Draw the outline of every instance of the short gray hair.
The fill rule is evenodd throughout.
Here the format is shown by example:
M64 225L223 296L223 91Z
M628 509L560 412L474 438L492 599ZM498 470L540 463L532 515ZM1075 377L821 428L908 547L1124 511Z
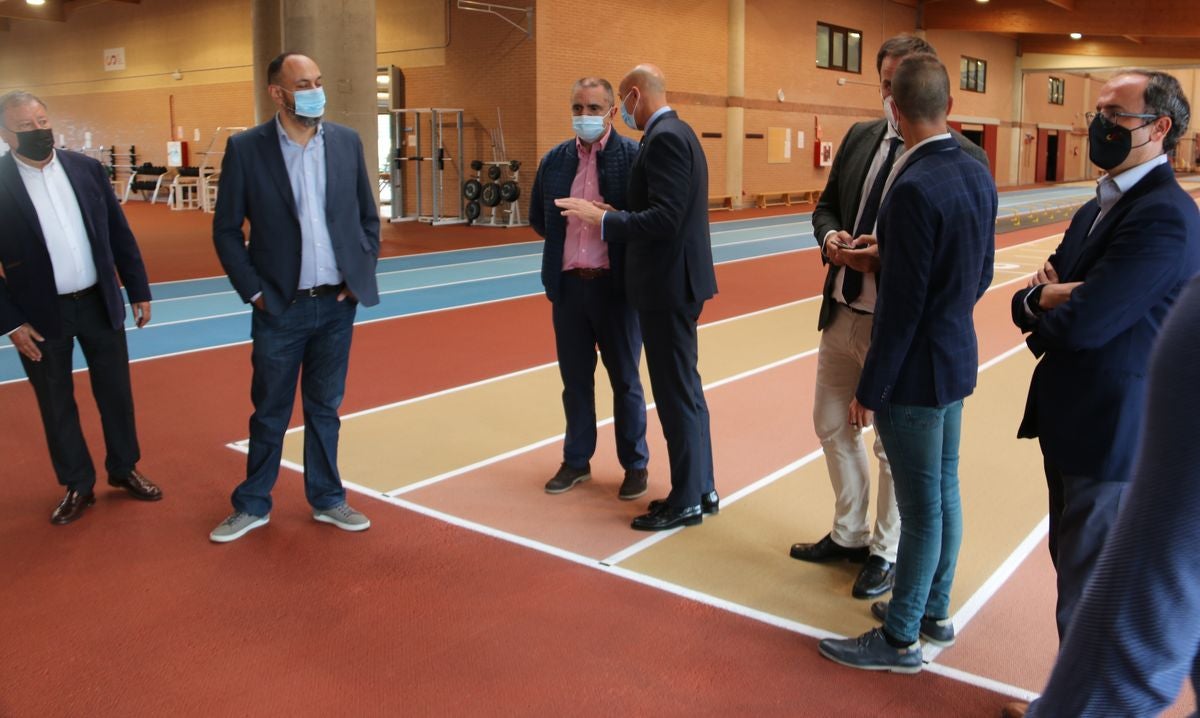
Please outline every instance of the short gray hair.
M615 98L613 89L610 82L603 78L595 77L583 77L576 81L572 88L572 95L579 90L583 88L602 88L611 108L615 103Z
M1163 151L1169 153L1176 147L1180 138L1187 130L1190 119L1190 108L1189 103L1178 80L1171 74L1157 70L1142 68L1127 68L1119 71L1115 76L1132 74L1146 77L1148 81L1144 93L1143 99L1145 107L1143 111L1161 117L1169 117L1173 123L1163 140Z
M4 114L10 109L32 103L38 103L44 110L48 110L46 103L34 94L21 90L15 90L7 93L0 97L0 115Z
M909 120L930 122L939 120L945 117L950 95L948 74L946 68L936 56L924 53L907 55L898 66L892 80L892 95L900 112Z

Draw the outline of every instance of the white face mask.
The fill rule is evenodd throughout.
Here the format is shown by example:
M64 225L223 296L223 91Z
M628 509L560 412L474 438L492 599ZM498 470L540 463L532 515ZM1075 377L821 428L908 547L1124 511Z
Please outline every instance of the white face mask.
M572 117L572 125L575 133L582 142L591 143L596 141L602 137L607 128L604 115L582 115Z
M899 124L897 118L894 104L890 98L883 98L883 108L885 117L889 125L894 129L897 134L900 134Z

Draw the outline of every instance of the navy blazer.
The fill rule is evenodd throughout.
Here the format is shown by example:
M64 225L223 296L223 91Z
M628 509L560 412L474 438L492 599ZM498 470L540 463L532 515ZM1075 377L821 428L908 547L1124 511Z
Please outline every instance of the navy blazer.
M12 152L0 158L0 259L0 335L27 323L47 339L61 338L62 333L53 268L36 210L20 176ZM120 329L125 323L125 305L118 282L118 275L132 303L151 301L151 293L146 271L139 249L111 185L107 172L99 162L84 155L56 149L56 156L67 175L78 202L97 272L98 282L112 329Z
M295 201L283 157L275 117L264 123L229 138L223 159L213 225L213 241L220 260L234 288L246 303L261 290L268 313L281 314L294 300L299 284L302 246L300 225ZM375 270L380 247L380 218L374 199L373 179L368 175L361 140L354 130L323 120L326 167L325 217L337 262L346 284L360 303L368 307L379 302ZM243 221L250 221L249 242L243 234Z
M1169 164L1158 166L1127 191L1089 234L1100 208L1093 198L1074 215L1061 243L1049 260L1062 282L1084 281L1065 303L1031 321L1020 306L1028 290L1022 289L1013 296L1013 319L1028 336L1027 345L1041 360L1034 371L1019 438L1039 438L1044 456L1063 473L1110 481L1128 481L1142 416L1148 356L1164 318L1186 282L1200 270L1200 214L1194 200L1179 185Z
M563 257L567 223L559 208L554 205L554 200L570 196L579 161L575 138L571 138L551 149L539 163L532 191L529 208L529 221L532 228L545 239L542 262L541 279L548 298L552 301L558 300L563 264ZM597 153L597 166L600 194L605 202L618 209L627 209L626 198L630 171L638 152L638 144L631 139L619 135L614 126L603 150ZM624 292L624 244L614 243L607 246L610 268L613 274L612 288L621 296Z
M817 246L823 250L824 237L831 231L853 232L867 177L872 162L887 130L886 119L858 122L851 126L837 151L824 189L812 214L812 222ZM832 294L840 267L830 263L822 250L819 255L823 264L828 265L818 318L818 329L822 330L832 322L835 315L834 308L837 303ZM951 128L951 133L966 153L987 167L988 163L987 155L981 147Z
M660 310L677 308L711 298L717 291L712 257L707 204L708 178L706 158L694 131L671 110L661 115L648 129L630 173L627 210L606 212L603 225L604 237L608 243L626 243L626 291L629 303L639 310Z
M876 411L884 402L904 405L943 406L971 394L977 382L978 352L972 309L992 281L994 253L994 226L998 203L996 187L986 167L961 149L952 137L917 147L899 171L881 205L877 225L877 237L882 266L871 341L856 395L861 405Z

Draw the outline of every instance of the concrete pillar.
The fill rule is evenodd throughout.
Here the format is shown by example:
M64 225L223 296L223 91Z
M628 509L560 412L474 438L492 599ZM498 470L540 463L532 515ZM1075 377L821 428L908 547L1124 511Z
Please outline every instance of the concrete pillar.
M1019 185L1021 181L1021 167L1022 151L1025 145L1024 138L1024 130L1022 126L1024 112L1023 108L1024 94L1024 74L1022 70L1022 59L1019 55L1015 60L1012 78L1012 93L1010 105L1011 111L1010 120L1015 126L1011 129L1009 153L1009 171L1006 183L1011 186Z
M327 101L325 119L351 127L361 135L369 172L374 172L377 165L376 32L376 0L340 0L334 3L323 0L252 0L254 75L256 98L256 114L260 123L272 116L275 110L266 91L266 64L281 52L290 50L312 57L321 69Z
M744 124L745 110L744 106L745 90L745 0L729 0L727 94L729 98L726 111L726 131L725 194L732 195L734 206L742 206L745 128Z

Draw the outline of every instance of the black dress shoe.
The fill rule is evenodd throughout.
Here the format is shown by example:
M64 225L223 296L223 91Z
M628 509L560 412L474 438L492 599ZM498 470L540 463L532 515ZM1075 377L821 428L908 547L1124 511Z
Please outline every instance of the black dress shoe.
M711 515L719 513L720 498L715 490L702 495L701 498L701 508L702 514ZM666 498L653 500L648 505L648 511L653 512L661 506L666 504Z
M855 581L852 591L853 597L860 599L874 598L888 592L893 588L895 580L895 564L888 561L876 555L870 555Z
M135 498L144 501L159 501L162 497L162 490L143 475L135 469L124 475L109 475L108 484L113 487L124 489Z
M683 508L676 508L663 503L656 509L633 519L631 525L635 530L650 531L658 531L670 529L679 526L687 526L699 524L703 521L701 505L696 505Z
M795 559L804 561L821 563L842 560L858 563L866 561L869 555L869 547L843 547L832 540L830 533L814 544L795 543L790 550L790 556Z
M50 520L52 524L64 525L72 522L80 518L87 507L94 505L95 501L93 492L84 494L72 489L67 491L66 495L52 513Z

